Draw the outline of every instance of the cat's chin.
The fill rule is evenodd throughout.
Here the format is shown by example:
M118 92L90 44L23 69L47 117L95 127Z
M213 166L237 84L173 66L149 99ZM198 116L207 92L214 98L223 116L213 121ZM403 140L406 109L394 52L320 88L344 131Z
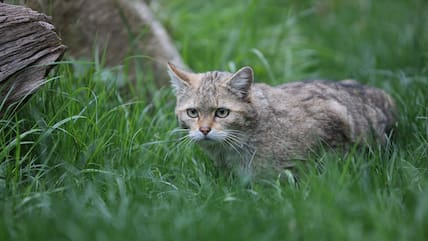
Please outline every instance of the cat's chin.
M189 133L189 137L194 141L198 142L215 143L221 143L226 137L226 133L214 130L212 130L208 135L204 135L198 131Z

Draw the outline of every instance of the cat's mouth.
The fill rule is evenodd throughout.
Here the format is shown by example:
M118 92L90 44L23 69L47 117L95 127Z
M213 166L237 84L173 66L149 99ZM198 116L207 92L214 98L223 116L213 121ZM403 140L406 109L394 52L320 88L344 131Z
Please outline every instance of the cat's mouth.
M205 133L198 130L196 131L191 131L189 132L189 136L192 140L196 141L211 142L222 142L226 137L226 133L224 133L221 131L211 130L210 132L206 133Z
M191 138L194 139L195 141L206 142L221 142L222 140L218 138L208 135L202 135L195 138Z

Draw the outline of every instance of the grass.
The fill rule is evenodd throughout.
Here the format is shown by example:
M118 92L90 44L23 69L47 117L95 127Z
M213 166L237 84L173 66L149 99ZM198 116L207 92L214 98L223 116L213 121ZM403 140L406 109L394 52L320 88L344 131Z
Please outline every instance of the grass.
M428 6L423 0L399 1L304 1L209 1L159 0L153 7L171 32L186 62L197 71L216 69L234 70L244 65L254 66L257 81L275 84L295 80L319 77L337 79L351 77L386 90L396 98L400 116L395 139L384 148L373 147L365 152L342 157L328 152L318 154L319 166L302 167L298 184L279 181L275 178L260 181L251 186L242 186L240 182L216 170L206 156L197 147L177 145L177 135L170 133L177 125L173 115L174 97L169 87L153 91L156 81L144 74L139 77L140 84L135 86L127 82L127 74L120 68L105 68L95 55L93 62L63 62L52 74L47 84L30 99L18 113L3 115L0 125L0 240L343 240L425 240L428 235L428 76L428 34L426 22ZM117 88L117 80L124 81L126 92ZM148 92L152 98L144 98Z

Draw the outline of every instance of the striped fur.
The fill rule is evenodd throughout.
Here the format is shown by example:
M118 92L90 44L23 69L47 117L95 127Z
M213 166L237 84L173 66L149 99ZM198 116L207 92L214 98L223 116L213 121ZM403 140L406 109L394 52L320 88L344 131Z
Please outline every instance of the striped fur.
M355 143L370 143L374 141L383 144L395 123L395 109L393 99L382 90L362 85L352 80L333 82L319 80L289 83L274 87L253 83L253 73L251 67L245 67L235 73L222 72L216 71L197 74L185 72L170 64L169 69L173 85L176 91L177 102L175 111L181 126L187 129L190 136L203 147L218 166L234 169L251 173L257 173L291 167L295 164L295 160L303 160L322 143L333 148L346 148ZM226 108L231 111L226 118L218 118L215 113L218 108ZM196 109L199 114L198 118L190 118L185 111L190 108ZM200 134L200 127L209 128L211 136Z

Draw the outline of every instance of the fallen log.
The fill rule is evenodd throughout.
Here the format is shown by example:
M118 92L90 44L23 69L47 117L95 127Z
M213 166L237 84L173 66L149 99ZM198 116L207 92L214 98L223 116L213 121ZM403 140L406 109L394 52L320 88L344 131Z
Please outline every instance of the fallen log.
M137 75L137 70L141 73L153 75L159 87L169 84L169 77L166 70L166 62L172 62L179 66L186 66L164 27L155 17L147 3L150 1L136 0L65 0L61 1L43 0L20 0L19 2L35 10L51 15L53 19L53 23L67 48L67 55L75 59L93 59L99 57L105 67L122 66L127 66L127 75L131 82L135 82ZM98 49L102 56L96 56L94 49Z
M57 35L49 17L25 7L7 4L0 2L0 114L12 103L22 103L29 96L45 83L45 77L54 65L55 61L59 60L62 56L66 47L61 44L61 40Z

